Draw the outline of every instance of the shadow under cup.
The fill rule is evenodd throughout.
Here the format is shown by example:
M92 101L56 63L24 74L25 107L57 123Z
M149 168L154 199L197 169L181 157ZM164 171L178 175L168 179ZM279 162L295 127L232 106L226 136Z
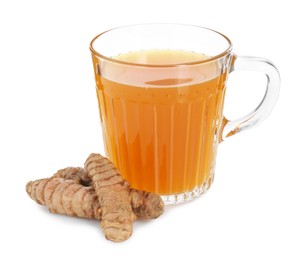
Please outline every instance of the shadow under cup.
M96 83L97 94L106 154L118 168L122 175L134 188L157 193L161 196L166 204L180 203L196 197L208 189L213 181L217 148L222 136L222 132L227 120L223 118L223 109L226 79L235 59L231 50L232 46L228 38L217 32L201 27L185 25L165 24L147 24L122 27L105 32L95 37L91 43L91 47ZM167 52L206 54L202 58L186 62L174 63L172 59L162 63L151 63L146 57L132 62L118 58L121 54L157 52Z

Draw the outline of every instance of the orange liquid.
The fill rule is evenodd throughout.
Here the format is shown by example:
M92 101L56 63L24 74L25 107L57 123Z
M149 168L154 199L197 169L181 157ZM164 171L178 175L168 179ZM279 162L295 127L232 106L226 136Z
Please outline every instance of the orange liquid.
M217 145L222 119L222 110L224 95L225 73L220 73L216 64L179 67L141 67L102 62L93 58L96 69L97 94L104 135L105 146L107 154L119 169L125 179L135 188L158 193L160 195L179 194L199 187L206 183L210 186L213 173ZM152 50L127 53L116 57L116 59L128 62L135 62L145 64L165 65L166 64L191 62L206 59L205 55L189 52L165 50Z

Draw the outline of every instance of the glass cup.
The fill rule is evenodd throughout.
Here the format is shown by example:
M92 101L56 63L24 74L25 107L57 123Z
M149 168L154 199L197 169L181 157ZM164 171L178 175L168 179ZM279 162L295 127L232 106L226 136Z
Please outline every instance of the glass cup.
M135 188L160 194L166 204L181 203L197 197L208 189L213 181L217 149L219 143L228 137L257 125L269 115L277 100L280 86L280 79L278 71L274 65L266 59L254 57L238 57L232 51L232 43L225 35L212 30L197 26L173 24L142 24L117 28L102 33L94 38L90 45L94 68L98 101L106 154L118 168L124 178ZM257 108L238 120L230 121L223 116L223 106L228 74L236 70L259 71L267 76L267 87L263 98Z

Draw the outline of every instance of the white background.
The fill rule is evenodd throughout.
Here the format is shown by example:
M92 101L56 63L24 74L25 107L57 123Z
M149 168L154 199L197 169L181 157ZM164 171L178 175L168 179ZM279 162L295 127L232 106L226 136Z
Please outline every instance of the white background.
M306 18L304 1L270 1L266 0L250 1L207 1L203 0L175 1L160 0L58 1L11 0L0 2L0 156L1 167L0 207L0 259L121 259L215 259L307 259L307 221L306 118L307 98L306 73ZM90 152L103 152L102 140L90 53L88 48L90 40L100 32L118 26L145 22L164 22L193 24L208 27L224 33L233 41L235 54L261 56L271 59L279 69L282 78L281 93L275 109L265 122L254 129L230 138L219 146L215 181L208 193L193 202L167 208L164 215L153 221L135 223L133 236L124 243L113 243L106 240L97 222L51 214L28 197L25 191L27 181L50 176L58 169L71 165L81 166ZM237 73L230 76L225 111L226 116L235 119L251 110L259 103L264 90L264 79L253 74L249 77Z

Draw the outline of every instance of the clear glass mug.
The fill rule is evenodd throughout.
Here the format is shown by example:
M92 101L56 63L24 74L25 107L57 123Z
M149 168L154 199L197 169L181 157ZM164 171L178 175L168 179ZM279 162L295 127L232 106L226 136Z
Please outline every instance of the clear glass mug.
M212 30L197 26L173 24L142 24L117 28L103 33L95 37L90 44L94 68L98 101L106 154L118 168L123 176L134 188L159 193L167 205L190 200L205 192L213 182L217 148L219 143L226 138L256 125L266 118L275 104L279 94L280 80L278 71L272 63L266 59L254 57L238 57L232 51L232 43L225 35ZM267 76L267 88L262 100L256 109L238 120L230 121L223 116L223 106L228 74L236 70L260 71Z

